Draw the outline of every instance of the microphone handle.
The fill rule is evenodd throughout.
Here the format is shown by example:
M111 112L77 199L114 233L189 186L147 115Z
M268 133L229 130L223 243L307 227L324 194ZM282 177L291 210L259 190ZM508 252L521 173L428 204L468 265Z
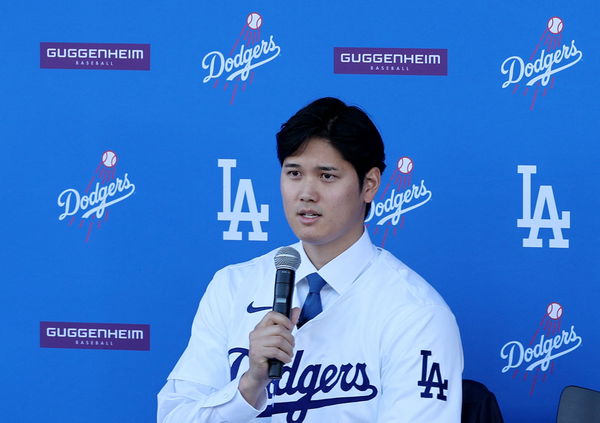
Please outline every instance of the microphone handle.
M288 269L277 269L275 280L273 310L282 314L289 318L290 317L295 277L295 271ZM280 379L282 375L282 370L283 364L280 360L274 359L269 359L268 377L271 379Z

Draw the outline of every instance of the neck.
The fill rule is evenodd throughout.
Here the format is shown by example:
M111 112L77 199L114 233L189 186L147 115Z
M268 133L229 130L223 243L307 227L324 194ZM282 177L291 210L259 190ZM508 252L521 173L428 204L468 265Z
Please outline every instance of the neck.
M360 231L345 240L341 240L337 243L327 243L322 245L307 243L309 242L303 242L303 247L306 254L316 269L318 270L341 254L353 245L362 235L364 231L364 226L360 225Z

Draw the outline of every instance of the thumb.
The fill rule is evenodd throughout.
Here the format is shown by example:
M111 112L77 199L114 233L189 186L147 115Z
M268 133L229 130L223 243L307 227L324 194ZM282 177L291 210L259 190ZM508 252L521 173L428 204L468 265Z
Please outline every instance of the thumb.
M291 311L290 319L293 325L295 326L297 323L298 322L301 310L299 307L294 307Z

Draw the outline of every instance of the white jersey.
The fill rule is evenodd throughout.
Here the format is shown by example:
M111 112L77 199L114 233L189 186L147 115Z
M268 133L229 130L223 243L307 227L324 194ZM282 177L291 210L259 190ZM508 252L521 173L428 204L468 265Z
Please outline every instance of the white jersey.
M463 359L459 331L453 314L438 293L418 275L389 253L372 245L365 230L365 235L350 248L318 271L328 284L322 291L323 311L299 329L294 328L295 345L293 361L284 367L282 379L269 385L266 402L260 410L249 407L237 390L239 379L248 368L248 335L272 306L275 271L273 260L276 250L248 262L227 267L217 272L207 289L195 318L189 345L170 375L169 380L159 395L158 421L183 423L212 422L397 422L460 422ZM308 290L305 276L316 271L299 243L292 246L300 252L302 261L296 275L295 307L302 305Z

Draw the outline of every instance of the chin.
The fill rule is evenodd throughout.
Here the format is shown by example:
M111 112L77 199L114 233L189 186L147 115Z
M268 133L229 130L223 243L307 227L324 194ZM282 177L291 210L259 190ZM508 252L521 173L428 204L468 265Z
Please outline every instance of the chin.
M300 239L303 243L316 246L320 246L330 244L335 238L328 236L322 234L310 233L310 231L300 230L295 233L298 239Z
M317 234L312 231L306 229L308 228L292 228L294 233L298 239L307 244L321 245L327 242L322 235Z
M303 243L316 246L327 244L327 241L325 241L319 238L311 237L305 236L307 237L298 237Z

